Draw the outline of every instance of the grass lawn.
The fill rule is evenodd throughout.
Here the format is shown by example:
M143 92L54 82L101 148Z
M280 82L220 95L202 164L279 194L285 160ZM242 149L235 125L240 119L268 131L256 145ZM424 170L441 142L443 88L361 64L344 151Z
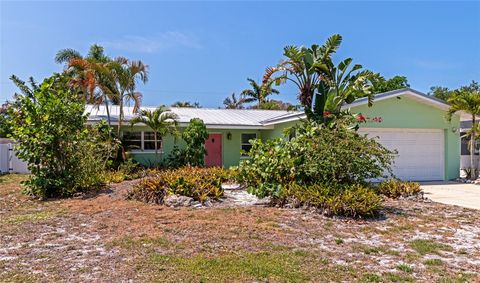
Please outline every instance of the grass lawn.
M253 281L286 282L329 282L333 281L352 282L478 282L480 271L480 211L432 203L408 201L387 202L384 218L370 221L328 218L305 210L264 207L240 207L184 208L176 209L124 200L117 187L91 198L56 200L39 202L22 195L20 182L26 176L16 175L0 176L0 282L48 282L55 281L84 282L88 281L115 282L127 281L140 282L249 282Z

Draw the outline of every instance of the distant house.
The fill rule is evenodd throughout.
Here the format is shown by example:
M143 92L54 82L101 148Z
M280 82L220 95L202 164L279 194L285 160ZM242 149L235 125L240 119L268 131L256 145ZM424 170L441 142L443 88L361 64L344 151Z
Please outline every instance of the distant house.
M471 162L470 149L469 145L470 143L470 139L464 135L470 130L472 126L472 122L470 119L466 120L461 120L460 127L461 147L461 151L460 168L470 168L471 166ZM474 164L478 164L479 152L480 144L479 146L478 140L476 143L474 155Z
M376 95L373 107L367 107L367 99L360 99L349 105L353 112L360 113L367 117L380 117L380 119L368 119L367 123L361 125L360 132L372 137L378 137L380 142L388 148L398 150L398 155L395 161L394 172L398 178L409 180L445 180L454 179L459 176L460 156L460 139L458 131L460 127L460 115L455 115L450 122L445 119L448 104L412 89L403 89ZM172 107L171 111L178 115L181 129L186 127L191 118L199 118L204 121L209 132L209 137L206 142L207 155L205 159L206 166L220 166L229 167L238 164L245 157L240 154L242 149L248 151L251 147L249 140L257 138L264 140L283 136L283 130L300 122L305 116L303 112L293 111L213 109L199 108L178 108ZM123 130L123 138L127 144L136 147L131 152L134 159L143 164L153 163L154 158L154 147L153 134L147 127L137 126L131 128L127 123ZM95 108L88 106L89 122L94 123L106 118L105 107ZM166 158L175 145L173 137L167 135L159 144ZM133 117L132 108L128 107L124 109L126 121ZM112 106L110 110L112 118L117 117L118 107ZM181 140L178 145L182 146Z

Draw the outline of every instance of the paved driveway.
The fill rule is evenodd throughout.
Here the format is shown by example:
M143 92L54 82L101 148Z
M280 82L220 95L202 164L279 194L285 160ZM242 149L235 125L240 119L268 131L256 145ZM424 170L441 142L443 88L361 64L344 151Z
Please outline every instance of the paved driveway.
M468 208L480 209L480 185L458 183L454 182L426 182L420 184L425 193L425 197L426 197L436 202L447 204L456 205Z

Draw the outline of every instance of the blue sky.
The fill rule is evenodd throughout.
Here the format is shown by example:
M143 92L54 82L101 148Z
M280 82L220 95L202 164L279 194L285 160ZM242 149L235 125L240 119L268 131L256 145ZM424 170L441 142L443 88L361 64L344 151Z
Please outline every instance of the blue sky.
M287 45L309 45L324 42L327 37L338 32L345 38L340 51L336 56L336 61L351 56L355 62L388 78L395 75L406 75L412 87L426 93L432 85L440 85L452 88L467 84L472 80L480 80L480 2L259 2L113 2L109 1L61 2L1 2L0 4L0 87L0 102L10 98L15 90L8 78L12 73L24 79L32 76L39 81L52 73L61 71L62 67L54 62L55 53L62 48L73 48L85 54L92 43L103 44L108 55L140 59L150 66L150 81L138 89L144 94L143 105L169 104L179 100L199 101L202 106L219 107L226 96L247 88L247 76L260 81L266 67L276 64L282 57L282 48ZM282 92L278 98L295 103L296 89L288 85L280 88Z

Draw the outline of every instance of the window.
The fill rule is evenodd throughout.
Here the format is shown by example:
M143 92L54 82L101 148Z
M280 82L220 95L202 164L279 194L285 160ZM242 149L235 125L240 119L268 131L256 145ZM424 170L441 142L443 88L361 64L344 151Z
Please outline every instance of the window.
M127 149L128 150L137 150L142 149L142 132L123 132L123 144Z
M246 152L248 152L251 150L252 146L250 142L250 140L256 139L257 136L256 133L246 133L241 135L241 149ZM246 155L244 154L243 154L244 156Z
M155 133L153 132L144 132L144 145L143 149L146 150L155 150ZM160 149L161 147L161 138L160 138L157 133L157 149Z
M140 150L145 151L155 151L155 136L154 132L123 132L123 144L127 150L132 151L136 151ZM160 138L157 133L157 149L161 149L162 142Z
M459 134L463 137L461 137L461 155L470 155L470 138L463 136L467 133L463 133ZM475 144L475 155L479 155L479 145L478 140Z

